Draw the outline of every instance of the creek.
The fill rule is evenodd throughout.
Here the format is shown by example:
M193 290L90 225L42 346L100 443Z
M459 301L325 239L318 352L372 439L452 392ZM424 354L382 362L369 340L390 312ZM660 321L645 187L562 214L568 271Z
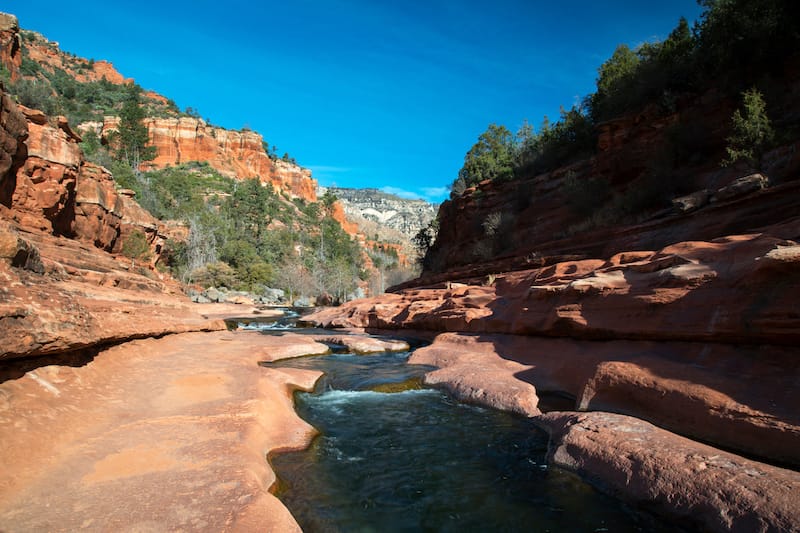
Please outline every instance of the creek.
M456 401L445 392L422 385L422 378L431 367L407 364L410 352L357 355L334 349L334 353L325 356L303 357L267 363L263 366L314 369L325 372L312 393L295 393L296 412L320 432L307 450L272 455L271 462L279 480L277 494L306 532L481 531L672 531L676 529L599 492L573 474L546 463L548 436L524 417ZM283 325L250 323L247 327L275 335L295 324L283 319Z

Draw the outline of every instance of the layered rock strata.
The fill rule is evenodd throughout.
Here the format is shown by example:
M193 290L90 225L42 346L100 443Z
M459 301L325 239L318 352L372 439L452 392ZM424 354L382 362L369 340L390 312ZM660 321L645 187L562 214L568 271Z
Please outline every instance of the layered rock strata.
M16 229L12 223L0 222L0 246L0 330L0 361L59 354L111 343L177 332L225 329L224 322L204 319L181 292L176 283L168 278L160 279L148 269L134 266L130 259L117 259L87 243Z
M258 179L263 183L269 183L277 190L309 202L316 202L317 182L311 176L311 171L291 162L271 159L265 151L263 138L259 133L249 130L235 131L209 125L204 120L190 117L168 118L149 117L144 120L150 139L150 143L156 150L155 159L144 164L150 168L162 168L193 161L206 162L226 177L234 179ZM106 117L103 124L89 124L81 126L95 128L102 137L118 128L119 117Z
M131 195L122 194L116 187L110 172L105 168L85 161L79 143L81 139L71 128L64 117L48 117L40 111L18 106L6 95L2 93L2 130L0 134L0 203L8 209L3 213L3 217L27 229L88 242L107 251L120 252L126 235L134 231L140 231L146 235L153 252L157 252L166 237L158 221L138 205Z

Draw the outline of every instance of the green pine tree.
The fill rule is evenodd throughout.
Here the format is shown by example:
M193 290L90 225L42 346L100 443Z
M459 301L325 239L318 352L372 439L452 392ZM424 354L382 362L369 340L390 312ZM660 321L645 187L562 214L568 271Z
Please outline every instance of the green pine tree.
M770 145L774 137L774 132L771 126L766 110L766 105L762 95L755 87L743 93L743 109L734 111L732 118L733 132L728 139L727 156L721 163L725 166L731 165L740 160L745 160L754 169L761 170L763 155Z
M155 147L148 146L149 140L148 130L144 124L145 112L141 104L141 87L131 83L127 89L128 93L124 101L120 114L120 121L115 140L117 149L116 154L117 159L126 163L137 173L142 162L152 160L155 156Z

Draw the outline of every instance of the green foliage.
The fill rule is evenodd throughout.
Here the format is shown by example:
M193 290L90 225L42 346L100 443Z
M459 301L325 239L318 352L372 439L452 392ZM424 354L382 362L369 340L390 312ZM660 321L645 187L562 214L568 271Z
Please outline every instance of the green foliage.
M11 77L11 73L9 69L4 65L0 62L0 84L1 82L5 88L10 84Z
M732 117L733 132L728 139L727 158L723 161L723 165L731 165L740 160L745 160L752 168L760 170L762 165L762 156L774 138L774 133L768 116L766 112L766 104L761 93L753 87L742 94L744 108L735 110Z
M82 150L87 159L91 160L99 153L102 148L102 145L99 137L94 129L89 129L83 133L81 145Z
M610 116L624 109L628 105L627 98L636 81L636 76L640 61L640 57L625 44L620 44L612 55L598 70L597 91L592 97L592 107L595 119L600 120L605 117Z
M432 258L430 252L436 240L439 228L439 223L438 218L434 218L426 227L421 228L413 238L412 243L416 249L418 254L418 261L425 270L430 270L432 266Z
M234 287L236 284L235 272L230 266L222 262L212 262L204 265L193 270L190 275L192 281L206 288L211 287Z
M562 165L590 155L594 148L596 138L591 119L582 107L574 106L568 111L562 109L560 120L551 126L546 117L538 134L532 134L524 144L518 144L517 149L519 153L518 160L520 164L515 170L516 174L529 173L540 173L552 170Z
M158 218L169 219L187 220L206 210L206 205L219 204L224 195L233 193L235 182L221 175L206 163L193 162L173 167L146 172L137 179L126 165L114 165L114 179L124 187L136 190L141 205Z
M32 77L36 75L43 70L40 65L26 56L23 56L20 68L20 75L25 76Z
M171 271L185 280L208 286L221 286L257 292L264 287L277 285L297 295L333 294L336 300L342 300L353 290L361 272L362 259L358 245L330 216L335 196L323 196L320 202L310 203L285 201L269 184L263 185L256 179L236 181L223 177L206 163L191 163L135 175L126 163L116 163L114 170L115 179L123 185L135 189L141 205L160 218L183 220L191 226L187 243L167 243L164 261ZM283 268L287 268L294 274L287 276Z
M127 257L136 260L147 260L151 257L149 243L145 234L139 230L134 230L124 238L122 248L122 254Z
M9 91L16 96L19 103L27 107L40 110L49 115L57 114L58 110L58 103L53 94L49 86L37 80L27 79L23 78L14 83L9 86Z
M131 83L127 87L127 94L120 112L120 121L116 133L113 137L112 142L116 149L115 159L126 162L136 173L143 161L152 160L155 156L154 148L148 146L149 138L147 129L143 122L145 115L141 100L141 87Z
M507 179L513 177L513 163L515 142L514 135L503 125L490 124L486 131L480 135L477 142L468 152L465 157L463 166L459 173L458 177L452 186L451 197L459 196L466 188L471 187L484 180Z
M465 156L464 164L451 188L451 198L458 197L468 188L485 179L496 180L542 173L592 155L596 147L595 125L647 107L663 114L675 113L680 99L688 93L702 93L713 86L728 94L738 94L747 86L769 87L770 79L782 76L790 52L800 49L800 3L793 0L698 0L704 10L699 22L692 28L683 17L664 41L645 43L633 49L622 43L598 70L595 92L568 111L562 110L560 120L552 125L546 116L537 133L526 121L515 136L504 127L492 124ZM752 100L734 119L734 133L729 139L727 163L744 159L756 167L773 136L765 112ZM681 124L671 132L674 163L691 164L708 145L709 132L702 132L695 125ZM781 136L799 128L796 118L782 120ZM586 212L586 206L574 206L579 211ZM582 184L590 189L594 184Z
M575 106L569 111L562 109L560 120L553 125L545 116L538 134L526 121L515 135L503 126L492 125L480 136L478 141L466 155L464 164L451 188L451 199L460 196L466 189L484 180L506 180L522 174L539 173L554 169L561 165L591 154L595 143L595 134L593 130L593 123L583 107Z
M800 19L800 4L793 0L698 0L704 9L697 31L699 35L699 48L696 53L700 61L700 73L711 79L721 77L737 82L753 83L762 73L775 73L781 70L787 54L800 48L800 31L797 24Z
M600 206L608 197L611 191L610 185L606 179L595 177L593 178L579 177L573 173L569 173L565 179L563 190L570 208L577 214L581 216L588 216Z

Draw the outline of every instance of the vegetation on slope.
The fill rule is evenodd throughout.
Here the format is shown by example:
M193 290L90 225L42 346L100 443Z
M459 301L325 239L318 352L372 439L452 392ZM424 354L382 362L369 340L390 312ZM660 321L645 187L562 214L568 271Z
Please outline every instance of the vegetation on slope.
M334 301L344 301L369 277L361 249L332 216L334 197L329 194L314 204L292 199L255 179L238 181L224 177L207 164L195 162L160 170L140 172L140 164L156 156L143 121L147 117L200 117L194 109L180 111L174 102L146 92L136 83L114 83L104 77L98 81L85 81L95 62L64 52L39 34L21 30L22 64L19 77L14 83L7 68L0 68L0 80L20 104L43 111L50 116L65 115L72 124L103 120L105 116L119 116L118 128L102 141L91 127L83 135L82 147L87 159L109 169L120 187L134 190L140 204L159 219L171 221L177 238L169 241L163 250L159 265L186 282L260 292L269 287L285 289L291 298L325 296ZM372 286L379 286L398 269L396 258L383 251L372 251L378 266ZM143 234L134 232L124 244L122 253L134 260L149 260L149 250ZM277 148L265 143L265 150L271 159L279 159ZM40 56L52 58L40 63L34 59L34 51ZM287 152L280 159L295 163Z
M536 131L526 121L516 133L499 124L491 124L465 155L464 164L451 187L451 200L441 206L442 226L425 228L415 238L426 273L514 258L521 264L537 264L538 246L596 229L641 222L676 212L672 200L719 186L715 180L767 170L770 184L796 178L786 153L772 149L789 146L800 138L800 117L797 106L800 58L800 3L784 0L699 0L704 12L693 27L683 18L663 42L648 42L634 49L622 44L598 69L595 91L569 110L562 109L560 119L553 124L546 117Z
M696 96L713 87L735 98L746 90L756 90L765 96L769 108L769 97L776 78L780 78L787 56L800 48L800 4L789 0L699 0L704 9L699 21L692 28L683 17L664 41L644 44L633 50L623 43L598 70L597 90L583 99L582 103L562 112L558 121L552 124L546 116L537 132L526 122L515 135L503 125L491 124L465 156L464 164L451 188L451 199L460 196L466 188L474 186L484 180L508 180L545 172L592 155L596 149L596 125L653 105L665 116L675 112L680 98ZM782 124L778 135L785 137L797 134L798 125L796 121Z
M142 206L162 220L178 220L188 227L188 238L168 241L162 256L163 264L178 278L205 286L221 286L260 293L267 287L283 288L294 297L328 295L341 302L355 291L359 282L367 278L360 248L331 216L333 197L323 198L321 202L307 203L299 199L292 201L256 179L237 181L222 176L206 163L189 163L179 166L136 174L122 168L115 176L121 185L135 190Z

